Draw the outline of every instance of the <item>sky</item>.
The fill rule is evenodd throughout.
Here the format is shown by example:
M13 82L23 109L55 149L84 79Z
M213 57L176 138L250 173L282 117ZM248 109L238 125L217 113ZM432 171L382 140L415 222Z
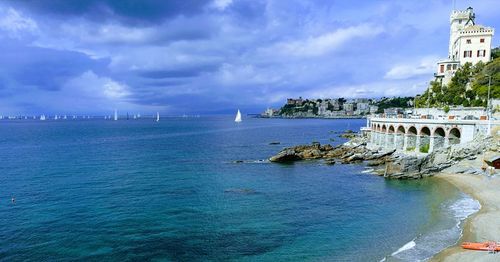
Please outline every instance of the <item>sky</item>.
M17 114L110 114L115 109L132 113L193 114L233 113L239 108L245 113L258 113L269 107L280 107L289 97L320 98L373 98L385 96L411 96L424 91L436 68L435 63L442 58L446 58L449 38L449 15L453 7L453 0L370 0L356 1L334 0L144 0L86 0L78 1L56 0L0 0L0 115ZM456 0L457 9L474 7L477 23L500 29L500 7L497 0ZM494 36L493 46L500 46L499 36Z

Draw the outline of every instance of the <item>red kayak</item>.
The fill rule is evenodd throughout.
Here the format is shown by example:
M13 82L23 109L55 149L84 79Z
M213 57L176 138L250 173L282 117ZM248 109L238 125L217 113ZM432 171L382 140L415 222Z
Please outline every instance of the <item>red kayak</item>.
M489 241L489 242L478 243L470 242L465 242L461 244L462 248L467 249L484 251L488 251L493 252L500 251L500 243L494 242Z

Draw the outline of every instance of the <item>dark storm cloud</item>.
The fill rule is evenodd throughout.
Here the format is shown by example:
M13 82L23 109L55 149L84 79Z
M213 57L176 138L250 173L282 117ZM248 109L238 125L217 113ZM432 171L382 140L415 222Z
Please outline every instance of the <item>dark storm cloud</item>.
M18 85L32 86L39 89L55 91L60 89L65 82L69 79L79 75L90 68L98 72L106 72L107 59L94 60L81 53L72 51L63 51L37 47L26 46L21 49L20 42L4 40L0 45L0 64L3 75L9 78ZM4 79L4 83L9 82Z
M130 110L172 113L233 112L235 108L256 112L270 106L279 106L289 97L342 97L412 95L423 90L435 69L435 61L446 56L448 40L448 20L451 4L446 0L401 1L379 0L357 1L331 0L166 0L162 1L114 0L23 0L7 0L0 3L0 114L7 112L38 112L42 109L105 112L118 108ZM475 3L477 22L498 28L500 22L494 0L483 0ZM457 7L464 8L470 5L464 0L457 0Z
M51 0L47 1L33 0L26 0L22 1L12 0L7 0L7 3L17 6L29 9L35 13L53 16L60 16L83 17L87 19L95 21L116 20L130 24L147 24L156 22L178 16L189 16L197 14L201 12L209 2L208 0L110 0L78 0L74 1L70 0Z

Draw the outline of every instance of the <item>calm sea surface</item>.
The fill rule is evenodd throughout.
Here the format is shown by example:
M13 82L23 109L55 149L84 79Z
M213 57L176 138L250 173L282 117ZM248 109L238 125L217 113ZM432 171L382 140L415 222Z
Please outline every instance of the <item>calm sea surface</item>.
M232 116L193 118L164 118L157 123L150 119L134 120L74 120L42 121L28 120L0 121L0 261L51 261L96 260L119 261L145 260L166 261L379 261L385 257L389 260L412 260L425 258L456 241L460 233L456 222L469 199L448 184L431 179L419 181L391 181L361 172L367 169L364 165L324 165L322 161L307 161L284 165L263 161L284 147L314 141L337 144L344 141L331 131L356 130L365 124L365 120L295 120L245 118L241 124L234 124ZM280 141L281 145L268 145L274 141Z

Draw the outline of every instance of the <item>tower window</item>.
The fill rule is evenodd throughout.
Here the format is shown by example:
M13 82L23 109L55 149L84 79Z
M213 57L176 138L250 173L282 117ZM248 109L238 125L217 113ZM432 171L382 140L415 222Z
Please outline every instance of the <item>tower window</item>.
M444 73L444 67L445 69L444 65L440 65L440 73Z
M483 39L482 37L480 40L480 43L484 43L485 41L484 37Z
M471 44L471 39L467 39L466 42L467 44Z

